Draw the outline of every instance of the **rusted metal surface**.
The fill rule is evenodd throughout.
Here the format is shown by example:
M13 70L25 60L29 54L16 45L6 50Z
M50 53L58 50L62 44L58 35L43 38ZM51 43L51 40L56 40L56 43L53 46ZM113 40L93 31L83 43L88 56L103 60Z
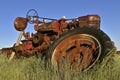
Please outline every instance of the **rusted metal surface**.
M30 34L30 32L23 33L25 40L21 40L21 43L18 45L14 46L11 48L2 49L3 53L7 53L8 56L10 54L8 53L15 52L16 57L25 56L23 57L28 57L40 54L48 50L48 49L55 40L59 38L62 33L63 35L63 33L74 29L78 27L93 27L97 29L100 29L100 17L97 15L89 15L76 18L74 18L67 22L69 19L65 19L61 18L60 20L44 18L43 19L42 17L43 21L39 20L40 17L40 19L42 18L37 15L31 16L27 15L27 18L17 17L14 22L14 26L16 30L20 31L24 31L27 26L28 22L34 24L34 30L37 32L35 33ZM64 62L68 57L69 59L70 64L73 68L74 65L76 65L82 70L86 68L90 65L95 61L93 54L95 50L96 52L97 46L94 39L90 37L85 35L76 34L76 35L71 36L62 41L61 43L57 45L53 52L52 58L53 62L56 61L58 66L59 66L60 61L64 58ZM52 21L49 22L46 22L47 19ZM33 18L31 21L32 16ZM36 14L36 11L35 12Z
M83 16L78 18L80 28L81 27L94 27L98 29L100 29L100 17L97 15L86 15L88 16Z
M42 51L47 50L47 49L49 46L54 40L54 39L59 38L59 37L63 32L73 29L77 27L85 27L83 26L94 27L99 28L100 26L100 17L97 15L89 15L81 17L80 16L77 21L77 18L74 18L69 22L67 22L67 19L65 17L60 19L61 20L56 20L52 19L53 21L47 23L44 21L45 22L40 21L39 18L38 14L33 17L36 19L31 20L31 18L32 16L27 15L27 18L19 17L16 18L14 22L14 26L16 30L20 31L24 31L29 21L30 22L35 25L34 26L35 31L37 31L37 33L33 34L29 34L31 33L27 32L23 34L25 38L25 40L20 41L23 42L19 45L13 47L13 51L15 52L23 55L24 54L31 55L37 52L37 53ZM65 50L69 49L69 47L73 46L77 46L76 47L75 49L80 50L84 53L83 51L84 51L92 52L92 50L87 50L87 48L86 49L86 50L79 46L79 47L78 49L77 44L75 44L77 38L76 37L81 38L79 39L84 39L84 36L76 36L75 38L69 40L68 38L67 42L71 43L72 44L68 47L68 46L64 47L62 45L64 45L66 43L66 40L64 44L62 44L59 48L58 47L56 51L61 52L61 51L58 51L62 49L62 51L67 51ZM84 41L86 40L81 40L79 41L78 39L79 44L85 43L86 44L91 46L93 50L94 49L95 49L95 44L89 41L89 38L88 40ZM74 43L70 42L74 40ZM72 51L74 52L74 50L71 50L72 53ZM77 53L77 52L75 53L76 55ZM45 20L45 18L43 19ZM36 14L36 11L35 12Z
M48 36L44 36L43 39L43 41L40 45L38 40L38 42L36 41L34 41L34 44L32 40L22 40L22 44L21 44L17 46L13 47L13 51L20 56L28 57L41 53L43 51L47 50L50 45L50 38Z
M9 58L12 52L12 48L2 48L1 50L1 54L5 55Z
M19 31L23 31L27 26L28 19L27 18L17 17L14 22L14 25L15 29Z
M54 50L52 58L53 61L52 62L56 61L58 66L59 66L60 62L64 59L65 62L66 58L68 61L69 59L70 65L74 67L75 65L79 65L77 66L82 70L86 68L90 65L91 62L94 62L95 58L92 56L94 51L96 50L96 45L93 40L86 36L82 35L76 35L69 37L61 42L62 43L58 44Z

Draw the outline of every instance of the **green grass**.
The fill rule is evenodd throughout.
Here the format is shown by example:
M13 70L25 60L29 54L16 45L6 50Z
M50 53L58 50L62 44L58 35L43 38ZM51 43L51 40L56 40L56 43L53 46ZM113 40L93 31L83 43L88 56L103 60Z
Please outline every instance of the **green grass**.
M91 69L87 71L81 72L74 70L69 70L68 68L64 68L59 71L54 69L51 65L47 65L45 69L44 61L40 60L42 59L37 59L33 57L32 57L28 59L13 59L12 61L8 62L8 60L4 55L0 55L0 80L120 80L120 55L116 54L116 50L114 48L112 51L111 49L111 54L104 58L104 61L103 59L102 63L96 65Z

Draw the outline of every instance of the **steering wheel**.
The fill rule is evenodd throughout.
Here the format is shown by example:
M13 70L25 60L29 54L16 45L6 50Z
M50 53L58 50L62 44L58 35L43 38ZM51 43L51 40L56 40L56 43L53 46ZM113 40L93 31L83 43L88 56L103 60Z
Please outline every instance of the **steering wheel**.
M27 19L28 17L29 23L33 24L33 22L32 21L36 19L37 17L38 19L38 14L36 10L35 9L31 9L27 12L26 17Z

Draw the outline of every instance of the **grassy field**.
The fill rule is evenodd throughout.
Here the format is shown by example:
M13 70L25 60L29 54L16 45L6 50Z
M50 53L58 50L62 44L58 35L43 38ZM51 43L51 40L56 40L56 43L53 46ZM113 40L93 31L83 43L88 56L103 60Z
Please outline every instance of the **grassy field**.
M114 48L111 52L111 54L104 58L103 62L94 66L93 68L87 71L83 72L76 71L74 70L70 70L66 68L61 69L60 71L56 70L50 65L46 66L48 68L45 68L44 63L45 62L40 59L37 59L33 57L32 57L28 59L14 59L10 62L8 62L8 60L5 56L1 55L0 56L0 80L120 80L120 55L118 54L116 54L116 50Z

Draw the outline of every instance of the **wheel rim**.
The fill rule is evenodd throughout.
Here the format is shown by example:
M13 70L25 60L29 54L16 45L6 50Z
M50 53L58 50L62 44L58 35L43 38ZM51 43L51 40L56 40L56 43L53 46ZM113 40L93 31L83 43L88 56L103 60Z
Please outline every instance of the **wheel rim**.
M93 66L99 58L101 53L101 45L100 43L94 36L86 34L75 34L77 35L73 35L69 37L68 37L63 40L54 48L51 61L52 63L52 65L60 67L63 63L64 62L65 64L69 62L69 66L73 68L77 66L79 70L83 70L81 71L85 70L83 71L87 70Z

